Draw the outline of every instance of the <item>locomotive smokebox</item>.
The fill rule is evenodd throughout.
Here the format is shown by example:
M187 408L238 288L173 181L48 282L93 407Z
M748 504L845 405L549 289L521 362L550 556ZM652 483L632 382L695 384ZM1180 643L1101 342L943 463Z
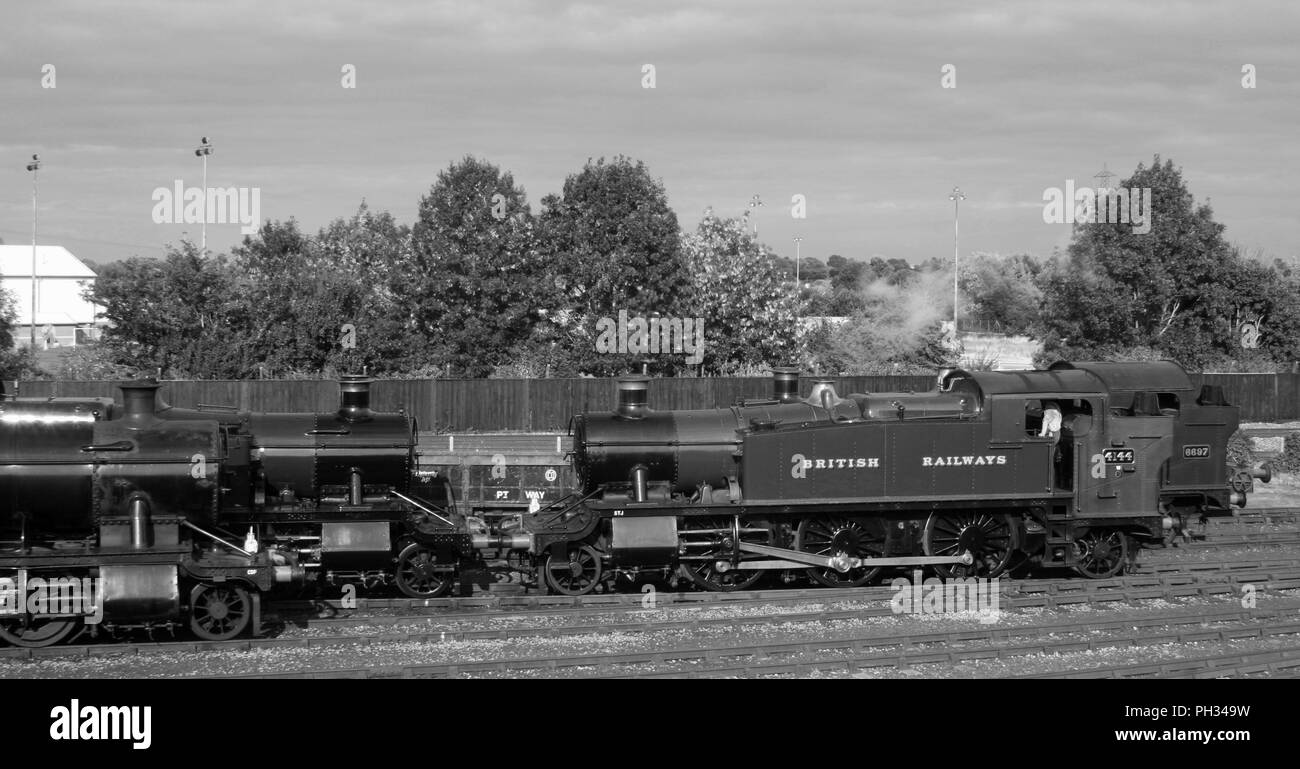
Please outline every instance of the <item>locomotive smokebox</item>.
M338 414L343 419L350 421L366 421L372 419L372 413L370 407L370 392L373 379L362 375L344 375L340 382L340 406Z
M781 403L792 403L798 401L800 369L796 367L778 367L772 369L773 377L773 399Z
M617 385L617 397L615 409L615 414L622 419L631 420L639 420L644 418L647 410L648 396L648 377L641 375L633 375L619 378Z

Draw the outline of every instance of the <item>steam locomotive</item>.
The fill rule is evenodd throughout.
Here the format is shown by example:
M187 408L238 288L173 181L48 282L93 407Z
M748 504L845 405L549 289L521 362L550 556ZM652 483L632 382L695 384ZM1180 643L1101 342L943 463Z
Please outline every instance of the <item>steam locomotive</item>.
M211 639L235 637L260 616L261 595L276 585L302 582L303 573L292 558L280 551L238 547L216 530L217 514L239 468L240 439L223 424L209 419L160 419L151 403L157 384L137 384L123 388L123 408L119 413L109 399L0 402L0 497L6 505L0 519L0 639L20 646L43 646L59 642L83 626L114 632L128 627L173 628L185 616L196 635Z
M408 596L435 597L448 592L458 578L489 563L558 594L582 595L621 579L686 580L709 591L745 589L769 572L837 587L867 584L887 569L929 567L945 577L995 576L1018 564L1060 565L1097 579L1117 574L1135 561L1137 549L1194 516L1227 514L1266 473L1238 470L1225 481L1226 442L1238 426L1238 412L1213 385L1196 390L1186 372L1174 364L1059 363L1047 371L1003 373L941 370L933 392L837 395L831 380L816 380L809 397L800 398L798 370L775 369L772 397L717 409L657 411L649 407L646 377L621 378L613 411L575 415L572 426L577 489L537 510L471 515L446 486L414 484L416 425L406 414L377 414L369 408L370 379L345 377L336 413L262 414L172 408L158 400L156 382L124 384L122 411L107 399L20 399L0 402L0 585L0 639L25 646L64 640L84 623L95 631L189 627L198 636L220 641L257 627L262 596L316 582L395 586ZM93 593L97 609L31 601L35 583ZM1054 410L1061 416L1060 432L1043 429L1044 414Z
M837 395L830 380L817 380L808 398L797 397L797 370L775 371L773 398L724 409L660 412L647 407L645 379L621 379L616 408L610 413L580 415L574 424L575 462L584 489L583 514L599 520L583 538L565 543L568 559L551 554L547 582L559 592L582 592L605 577L605 569L624 574L677 567L691 582L710 590L748 588L766 572L804 570L812 580L827 586L858 586L876 579L885 568L926 566L947 577L995 576L1018 564L1068 567L1088 578L1109 578L1134 563L1139 545L1159 541L1193 517L1229 514L1233 505L1243 506L1254 479L1269 480L1267 471L1236 470L1225 483L1226 443L1238 426L1238 409L1227 403L1219 386L1196 388L1176 363L1062 363L1042 372L940 372L933 392ZM1055 408L1062 418L1059 434L1042 429L1044 413Z
M160 402L155 381L122 384L122 410L110 399L17 399L0 402L0 567L0 639L25 647L57 643L85 625L93 633L172 629L184 623L200 638L222 641L259 626L263 594L299 587L321 571L362 584L373 583L392 566L393 541L421 505L410 496L416 424L404 414L372 414L368 403L370 379L349 376L341 384L340 409L328 414L244 414L216 409L177 409Z

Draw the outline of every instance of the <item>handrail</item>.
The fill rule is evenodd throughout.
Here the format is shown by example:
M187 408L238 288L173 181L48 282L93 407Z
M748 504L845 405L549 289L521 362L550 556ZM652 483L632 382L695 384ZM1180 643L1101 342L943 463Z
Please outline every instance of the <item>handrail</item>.
M573 502L557 512L554 516L545 521L543 525L549 525L566 514L571 510L599 493L599 489L590 492L578 498ZM578 495L574 493L570 493L559 499L538 510L536 515L540 515L544 511L549 510Z
M213 534L195 525L186 519L181 519L181 523L197 532L210 538L214 541L224 545L250 558L255 558L254 554L247 551L220 538Z
M441 521L451 527L455 528L455 524L450 520L440 515L422 503L400 492L394 491L389 492L397 498L414 506L423 512Z

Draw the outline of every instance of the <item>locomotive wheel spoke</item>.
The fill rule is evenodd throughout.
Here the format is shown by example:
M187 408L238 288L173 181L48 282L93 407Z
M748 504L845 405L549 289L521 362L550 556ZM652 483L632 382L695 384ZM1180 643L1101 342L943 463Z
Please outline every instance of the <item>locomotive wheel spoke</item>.
M1102 579L1117 575L1122 572L1128 555L1128 538L1123 532L1115 530L1092 530L1074 543L1077 561L1073 569L1079 574L1087 578Z
M861 558L882 557L885 552L885 535L882 522L877 519L852 519L836 516L802 519L796 533L795 549L828 557L845 556ZM830 567L814 567L807 570L809 577L820 584L829 587L855 587L864 585L876 579L882 571L882 567L858 567L842 573Z
M80 626L80 620L72 618L48 618L29 617L0 624L0 639L14 646L33 648L39 648L54 645L64 640Z
M413 543L402 550L397 559L396 570L396 582L399 589L403 594L413 598L435 598L445 593L451 588L454 578L453 572L437 566L435 553L429 548L418 543Z
M1012 555L1012 521L1009 516L983 513L932 513L926 523L923 541L925 555L940 557L953 557L969 551L974 559L971 564L941 564L934 567L937 574L943 578L994 577L1005 571Z
M251 599L246 589L237 585L203 585L192 599L190 610L190 629L199 637L206 640L221 641L233 639L242 633L250 624L252 611Z
M543 565L544 578L548 586L560 594L576 596L588 594L600 583L603 572L600 555L592 546L586 544L569 546L567 560L556 559L548 554Z
M734 548L729 541L733 534L732 519L727 517L705 518L687 518L683 519L681 536L684 541L709 543L708 547L692 548L689 553L697 558L681 563L680 572L695 585L705 590L727 592L747 589L756 583L763 575L763 570L747 570L739 567L724 571L717 570L716 561L730 561Z

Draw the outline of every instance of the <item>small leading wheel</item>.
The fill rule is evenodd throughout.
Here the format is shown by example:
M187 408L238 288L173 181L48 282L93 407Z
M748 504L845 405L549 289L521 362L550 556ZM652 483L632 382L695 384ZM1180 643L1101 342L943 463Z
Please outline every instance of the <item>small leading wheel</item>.
M1006 569L1012 554L1012 519L1007 515L967 512L932 514L926 522L923 541L924 553L929 556L957 556L969 551L975 560L970 564L941 564L934 567L937 574L944 578L996 577Z
M48 618L25 616L18 619L0 623L0 639L15 646L33 648L47 647L62 642L80 626L80 620L73 618Z
M862 558L884 557L886 535L883 522L878 519L851 519L839 516L822 516L802 519L797 529L795 549L828 557L843 556ZM842 573L830 567L814 567L807 570L808 575L817 582L828 587L859 587L876 579L884 568L878 566L854 568Z
M687 556L680 559L680 572L699 588L710 591L729 592L749 589L765 574L762 570L737 568L721 570L716 566L719 561L729 561L732 557L737 536L743 537L749 533L754 540L754 533L738 531L739 527L734 517L684 517L678 535L687 548Z
M190 627L196 636L206 640L221 641L233 639L239 635L249 626L252 613L252 602L248 591L243 587L231 584L211 585L197 586L192 594L190 612Z
M602 574L601 556L591 545L570 545L567 554L567 559L557 559L548 554L543 565L544 577L548 586L559 594L578 596L588 594L599 584Z
M447 564L439 565L436 561L436 555L432 549L419 543L412 543L404 548L397 557L396 570L396 583L400 591L407 596L419 599L435 598L447 592L452 586L454 579L454 572Z
M1122 532L1117 530L1094 529L1073 543L1076 559L1074 570L1082 576L1095 579L1102 579L1114 576L1122 572L1129 553L1128 537Z

